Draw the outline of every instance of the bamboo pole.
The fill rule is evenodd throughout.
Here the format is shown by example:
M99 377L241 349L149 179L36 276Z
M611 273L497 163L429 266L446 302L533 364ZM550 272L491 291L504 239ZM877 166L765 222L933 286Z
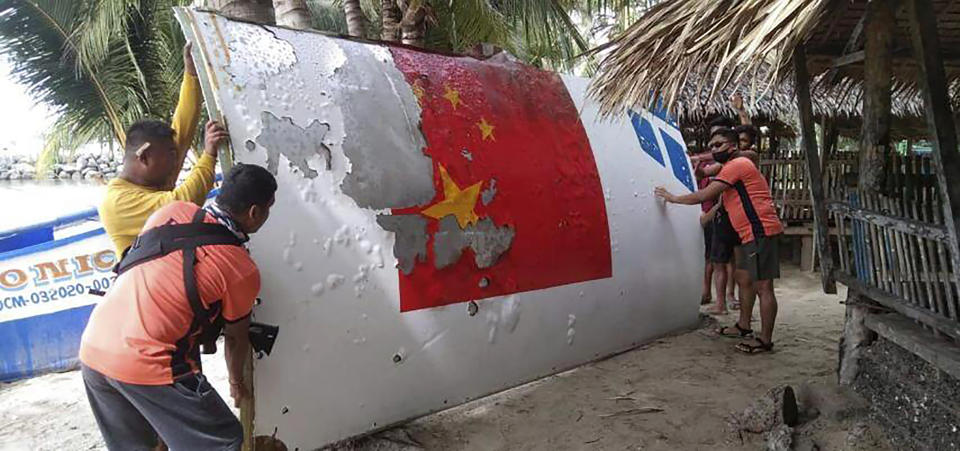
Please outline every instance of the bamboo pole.
M815 135L808 74L804 47L800 44L795 52L794 57L795 80L801 128L803 137L802 142L808 172L811 179L810 188L814 211L814 220L817 242L821 257L821 281L824 292L831 294L838 293L832 272L835 266L829 246L828 228L821 169L819 162Z

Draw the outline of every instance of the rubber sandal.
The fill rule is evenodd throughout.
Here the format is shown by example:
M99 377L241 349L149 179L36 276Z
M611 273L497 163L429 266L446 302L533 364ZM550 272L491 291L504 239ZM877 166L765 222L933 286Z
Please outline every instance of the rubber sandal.
M754 333L753 329L742 329L737 322L732 326L724 326L716 331L718 335L731 338L752 338ZM731 329L736 329L736 334L723 332Z
M754 338L758 344L754 344L745 342L738 343L735 348L737 350L744 353L749 354L754 354L766 352L771 352L773 348L773 342L765 343L759 338Z

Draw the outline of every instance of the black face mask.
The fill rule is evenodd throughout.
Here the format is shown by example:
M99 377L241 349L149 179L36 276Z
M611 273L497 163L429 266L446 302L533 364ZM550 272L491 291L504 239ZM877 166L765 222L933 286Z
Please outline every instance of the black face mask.
M714 160L722 164L726 163L727 162L731 159L732 155L732 151L726 151L728 152L718 153L713 153L713 156Z

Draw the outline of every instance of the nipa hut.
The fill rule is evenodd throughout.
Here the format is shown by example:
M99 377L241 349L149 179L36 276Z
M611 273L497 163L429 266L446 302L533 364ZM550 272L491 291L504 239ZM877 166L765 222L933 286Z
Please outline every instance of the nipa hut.
M960 411L955 407L960 385L960 247L960 155L955 114L960 85L960 3L948 0L668 0L655 7L602 50L607 52L591 88L607 115L657 99L682 116L691 81L698 94L711 98L723 90L738 89L751 101L790 85L801 139L801 150L810 191L824 290L835 293L835 281L847 285L847 309L840 355L840 380L866 395L900 447L922 449L955 449L960 447ZM846 184L825 187L826 152L819 151L814 126L819 111L847 111L857 118L859 147ZM926 153L895 151L892 139L905 130L925 136L931 144ZM925 118L921 124L908 120L911 115Z

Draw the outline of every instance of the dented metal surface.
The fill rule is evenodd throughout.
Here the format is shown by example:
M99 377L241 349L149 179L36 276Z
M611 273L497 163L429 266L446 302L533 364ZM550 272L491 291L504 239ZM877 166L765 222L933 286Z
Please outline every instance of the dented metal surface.
M698 208L665 208L652 197L652 187L661 183L679 192L684 186L644 152L628 120L596 121L596 106L585 100L586 80L569 77L550 77L502 58L481 63L470 59L430 56L426 65L420 53L300 31L233 22L210 14L177 9L177 16L202 58L201 71L205 97L227 121L237 161L275 168L279 186L270 221L250 242L251 251L261 270L263 304L255 307L254 319L282 327L272 354L255 362L256 434L276 437L290 449L309 449L444 408L613 353L696 322L698 287L690 282L702 274ZM597 229L590 215L559 199L584 200L597 199L605 215L601 244L611 269L577 281L527 290L517 257L536 251L541 266L575 255L597 256L563 242L529 238L565 230L577 238ZM571 114L582 136L548 129L557 122L547 121L528 131L496 115L510 105L530 108L527 116ZM587 140L587 152L569 162L533 154L535 146L509 145L511 132L518 143L543 138L563 150ZM454 284L470 302L401 312L403 294L446 300ZM519 95L457 77L444 80L449 71L483 72L480 82L503 80L523 88ZM531 228L517 209L560 213L563 218ZM437 120L451 120L451 134L461 124L458 137L439 144ZM536 272L569 271L561 265ZM449 271L466 271L447 283ZM445 185L440 167L450 176Z

